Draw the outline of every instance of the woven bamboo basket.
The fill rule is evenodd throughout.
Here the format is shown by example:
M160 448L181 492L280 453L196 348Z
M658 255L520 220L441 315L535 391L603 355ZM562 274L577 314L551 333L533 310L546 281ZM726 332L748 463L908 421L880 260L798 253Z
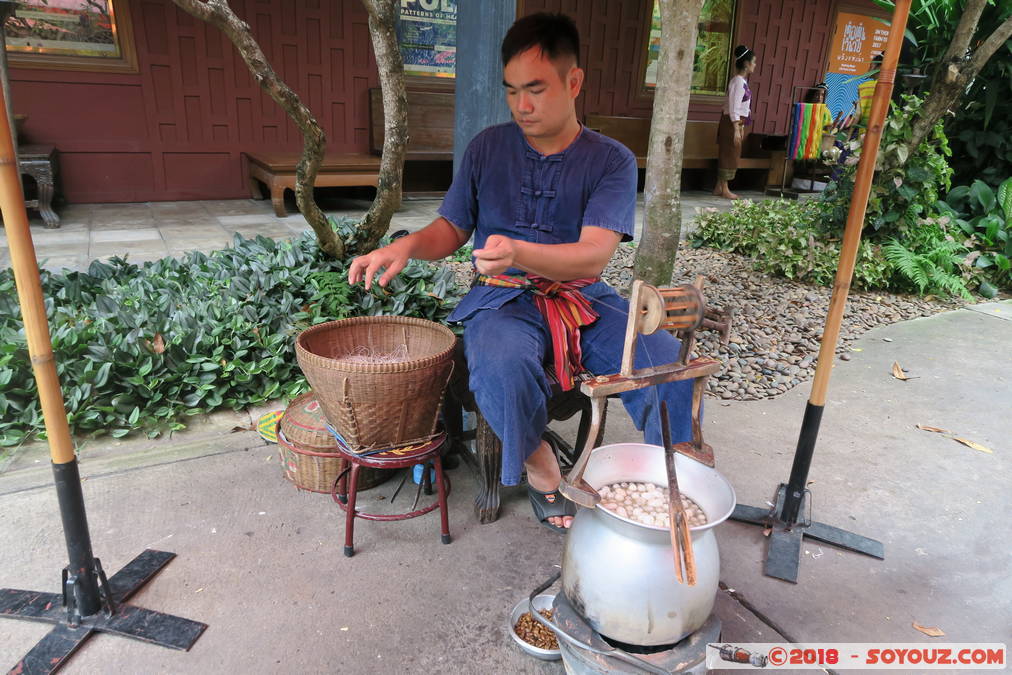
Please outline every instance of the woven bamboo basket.
M440 406L453 365L452 358L456 337L447 327L423 319L395 316L351 318L318 325L301 332L296 341L297 359L316 395L328 420L353 452L425 442L435 434ZM361 363L342 359L364 345L376 353L392 353L403 345L407 351L407 360L390 363Z
M337 442L325 427L327 421L315 395L310 391L293 400L279 422L278 444L284 476L301 489L330 494L335 481L347 463L336 450ZM392 474L387 471L363 467L359 474L358 489L365 490L385 482Z

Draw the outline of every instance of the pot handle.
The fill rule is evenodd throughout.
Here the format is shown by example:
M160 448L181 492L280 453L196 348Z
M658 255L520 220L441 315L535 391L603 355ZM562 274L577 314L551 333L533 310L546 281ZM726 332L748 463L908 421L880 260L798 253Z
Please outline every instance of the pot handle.
M669 671L663 669L649 662L627 653L614 648L603 650L585 643L563 630L561 626L556 625L545 618L534 607L534 599L554 584L561 577L561 571L559 571L533 591L529 597L529 610L532 618L550 630L560 639L575 647L600 655L617 659L656 675L670 675Z

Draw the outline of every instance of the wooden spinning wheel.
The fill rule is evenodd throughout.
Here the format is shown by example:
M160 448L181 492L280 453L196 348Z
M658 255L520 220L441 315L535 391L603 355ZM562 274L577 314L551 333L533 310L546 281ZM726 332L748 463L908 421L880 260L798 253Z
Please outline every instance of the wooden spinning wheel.
M720 329L724 343L729 333L730 317L727 313L711 313L709 319L701 290L703 280L700 276L694 284L667 288L657 288L638 280L633 283L620 372L612 375L596 377L581 384L581 392L590 398L592 403L591 432L578 460L560 486L560 491L567 499L591 508L601 500L596 491L583 480L583 473L592 451L608 396L663 383L693 379L692 415L693 440L674 445L675 450L712 467L714 463L712 448L703 442L700 418L702 398L709 376L720 370L720 362L711 358L688 359L695 346L695 331L701 327ZM637 335L648 335L662 329L673 333L682 341L678 359L673 363L641 369L634 369Z

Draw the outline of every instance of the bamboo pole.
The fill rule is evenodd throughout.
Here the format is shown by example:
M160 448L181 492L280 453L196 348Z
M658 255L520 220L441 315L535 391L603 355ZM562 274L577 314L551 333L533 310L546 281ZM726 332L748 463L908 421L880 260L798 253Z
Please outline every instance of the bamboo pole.
M61 388L56 370L37 262L29 227L10 123L6 115L0 113L0 206L7 238L32 366L36 380L53 464L65 464L75 461L75 456ZM0 89L0 112L7 107L4 92Z
M809 472L823 412L843 315L852 280L884 123L890 102L898 59L912 0L897 0L894 10L879 79L876 84L868 128L863 142L844 234L841 253L820 346L819 356L811 392L803 418L780 518L784 523L797 523L804 500Z
M818 406L824 405L845 306L851 285L882 133L891 98L900 51L912 0L897 0L894 10L882 65L875 89L868 128L865 134L843 238L842 248L827 317L822 336L818 360L809 403Z

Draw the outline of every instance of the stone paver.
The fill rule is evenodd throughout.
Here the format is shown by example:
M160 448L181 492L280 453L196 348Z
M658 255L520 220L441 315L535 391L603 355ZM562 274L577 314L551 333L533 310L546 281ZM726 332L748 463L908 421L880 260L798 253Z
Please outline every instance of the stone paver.
M159 241L162 239L161 234L158 229L150 228L152 229L132 229L100 230L92 232L90 238L92 244L103 243L136 242L153 241Z

